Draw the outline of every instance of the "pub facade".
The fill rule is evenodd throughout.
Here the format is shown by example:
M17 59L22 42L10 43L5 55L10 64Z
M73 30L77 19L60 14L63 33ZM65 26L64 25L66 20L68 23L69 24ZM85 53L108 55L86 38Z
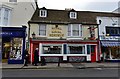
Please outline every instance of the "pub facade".
M76 11L74 9L68 10L59 10L47 9L44 7L42 8L37 8L33 16L29 22L28 21L29 25L30 48L30 52L31 62L35 61L34 60L34 52L36 48L39 48L39 61L41 61L41 57L44 57L46 60L46 62L58 62L60 58L62 62L87 62L85 61L91 62L95 62L100 60L100 55L98 49L98 42L97 38L98 38L97 28L98 24L97 25L95 16L91 17L92 18L88 18L86 17L91 16L91 13Z

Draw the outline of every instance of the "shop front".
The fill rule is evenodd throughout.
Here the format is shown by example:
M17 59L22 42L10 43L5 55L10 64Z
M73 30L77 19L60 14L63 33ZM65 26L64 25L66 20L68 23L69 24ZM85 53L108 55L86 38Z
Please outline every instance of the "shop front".
M2 27L2 34L1 32L2 38L2 61L6 63L8 62L8 64L20 64L24 63L23 56L24 58L23 54L24 56L25 45L26 31L26 26L22 26L24 27Z
M101 41L102 49L101 47L103 58L103 60L113 62L120 62L120 41L119 40L117 41Z
M97 46L97 41L92 42L90 41L80 41L82 40L77 41L61 40L43 40L35 39L31 39L30 44L31 60L32 63L34 60L34 56L33 58L34 54L35 48L39 48L39 61L41 61L41 57L45 57L47 63L48 62L58 62L59 60L60 58L61 60L61 62L85 62L89 61L90 62L94 62L99 61L99 56L97 48L98 44Z

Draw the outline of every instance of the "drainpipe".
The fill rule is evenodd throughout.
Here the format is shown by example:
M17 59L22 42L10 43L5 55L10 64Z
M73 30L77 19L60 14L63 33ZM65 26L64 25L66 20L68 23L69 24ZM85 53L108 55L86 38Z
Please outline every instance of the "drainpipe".
M31 40L30 35L30 31L31 27L30 29L31 25L30 27L30 22L28 22L28 49L30 50L28 50L30 54L30 60L32 65L32 55L30 45L31 47L30 42Z
M30 23L28 21L28 49L30 45L29 46L30 40Z
M100 57L100 52L101 48L100 45L101 47L100 42L99 31L99 27L102 21L100 20L99 19L98 30L98 53L97 57L99 54L99 62L101 58Z

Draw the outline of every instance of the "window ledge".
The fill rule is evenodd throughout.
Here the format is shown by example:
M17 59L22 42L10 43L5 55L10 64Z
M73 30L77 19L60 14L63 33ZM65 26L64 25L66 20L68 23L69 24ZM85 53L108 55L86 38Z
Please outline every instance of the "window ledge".
M71 36L73 37L67 37L67 40L73 40L71 39L75 40L73 39L83 40L83 37L77 37L79 36L75 37Z

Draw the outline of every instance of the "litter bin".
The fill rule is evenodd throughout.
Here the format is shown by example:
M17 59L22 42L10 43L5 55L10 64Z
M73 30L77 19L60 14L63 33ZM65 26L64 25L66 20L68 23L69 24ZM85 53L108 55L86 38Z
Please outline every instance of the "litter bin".
M41 66L42 66L46 65L46 61L44 57L41 57Z

